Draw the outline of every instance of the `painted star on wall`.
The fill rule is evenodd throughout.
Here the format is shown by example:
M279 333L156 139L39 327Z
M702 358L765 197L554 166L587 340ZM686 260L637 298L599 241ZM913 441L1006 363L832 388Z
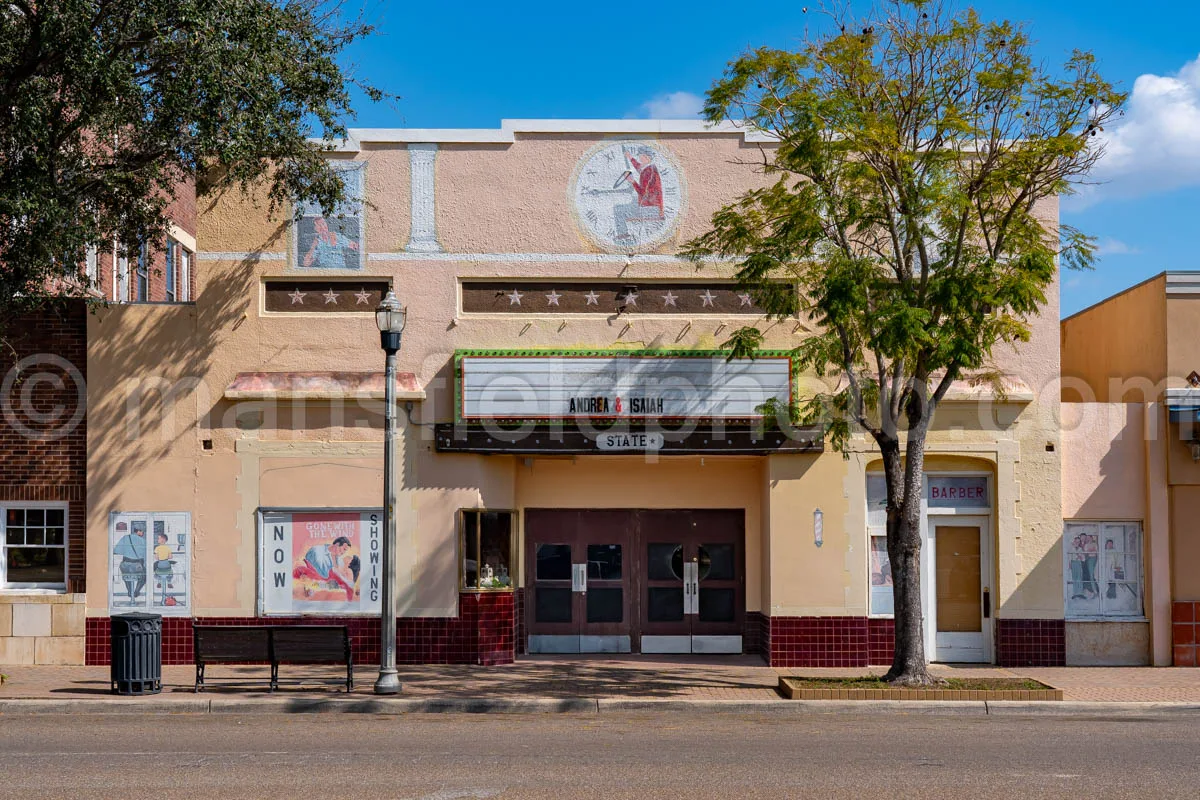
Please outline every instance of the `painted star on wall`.
M714 306L715 297L709 289L705 289L707 290L702 294L700 296L702 300L702 306Z
M368 304L370 301L370 294L367 290L363 289L359 292L353 294L356 299L356 304Z
M510 302L510 306L515 305L521 305L521 300L524 295L517 290L515 288L510 295L509 293L507 296Z
M741 302L741 307L752 306L752 301L751 296L747 293L740 293L736 296L738 296Z
M625 295L624 302L627 305L636 306L639 295L633 292L630 292Z
M665 295L662 295L664 306L668 306L677 307L676 300L677 300L677 296L673 294L669 289Z
M586 301L586 305L598 305L599 295L593 290L585 294Z
M325 299L325 304L336 304L338 299L339 295L330 288L323 296Z
M553 288L550 294L545 295L548 305L557 306L559 305L559 300L562 295L558 293Z
M297 288L292 293L288 293L288 295L291 299L291 304L303 304L303 299L307 293L301 291Z

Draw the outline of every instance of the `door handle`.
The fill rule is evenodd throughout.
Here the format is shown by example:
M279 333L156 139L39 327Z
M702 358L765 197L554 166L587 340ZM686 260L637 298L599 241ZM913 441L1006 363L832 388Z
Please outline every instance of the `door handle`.
M983 591L983 616L986 620L991 617L991 611L990 588L985 587Z
M587 589L587 563L583 564L572 564L572 592L586 593Z

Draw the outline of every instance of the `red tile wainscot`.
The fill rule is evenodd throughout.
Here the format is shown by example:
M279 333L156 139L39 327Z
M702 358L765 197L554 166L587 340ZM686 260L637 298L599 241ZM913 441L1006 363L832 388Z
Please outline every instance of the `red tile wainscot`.
M1065 621L1061 619L1017 619L997 618L996 623L996 661L999 666L1065 666Z
M399 618L397 626L397 661L401 664L467 664L490 665L512 663L515 655L515 611L513 594L509 592L460 594L459 616L450 618ZM379 620L375 618L287 617L201 617L194 620L201 625L256 625L333 624L349 626L354 662L359 665L378 664L380 657ZM165 617L162 630L163 664L168 665L193 664L192 618ZM106 617L87 618L85 661L87 665L106 665L110 663L110 619Z

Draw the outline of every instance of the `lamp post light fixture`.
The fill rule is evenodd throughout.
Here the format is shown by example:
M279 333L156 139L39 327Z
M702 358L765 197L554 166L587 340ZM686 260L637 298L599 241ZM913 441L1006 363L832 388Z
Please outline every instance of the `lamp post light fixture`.
M396 616L395 612L396 536L395 508L396 504L396 473L394 468L396 400L395 395L396 373L396 354L399 349L407 313L391 289L374 312L380 333L381 346L385 353L384 495L382 560L383 564L381 626L381 659L379 675L374 685L375 694L397 694L401 689L396 666Z

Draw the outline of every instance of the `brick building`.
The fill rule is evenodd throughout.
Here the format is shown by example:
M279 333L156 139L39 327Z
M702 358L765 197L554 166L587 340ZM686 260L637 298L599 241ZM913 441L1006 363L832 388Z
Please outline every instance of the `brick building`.
M43 310L17 320L8 333L13 349L0 352L0 523L0 664L82 664L87 590L87 507L88 343L89 302L79 299L49 302ZM86 269L98 298L108 303L186 303L193 297L196 214L195 188L190 182L178 188L176 200L170 206L171 229L166 241L145 247L128 258L118 257L113 247L98 247L88 254Z

